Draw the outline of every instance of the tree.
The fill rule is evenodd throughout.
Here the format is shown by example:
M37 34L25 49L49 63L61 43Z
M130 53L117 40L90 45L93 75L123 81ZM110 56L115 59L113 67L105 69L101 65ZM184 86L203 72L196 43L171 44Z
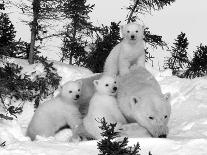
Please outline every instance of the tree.
M115 23L113 21L109 27L107 26L103 27L103 31L101 33L97 38L97 39L93 45L91 47L91 51L88 56L87 61L87 65L85 65L93 71L93 72L98 73L103 72L103 69L104 63L110 52L114 46L118 44L121 39L120 37L119 30L119 23Z
M12 105L12 101L15 100L21 100L24 104L24 101L34 101L35 103L34 107L38 107L40 101L44 99L48 96L54 93L54 91L58 88L61 77L57 74L57 70L53 67L53 63L48 63L45 58L39 56L38 61L40 64L41 62L44 67L44 75L35 75L36 72L33 72L34 79L31 79L30 75L26 75L21 73L22 71L22 67L16 64L12 63L5 63L5 65L1 66L0 69L0 106L7 112L11 115L16 117L16 114L21 113L22 111L23 104L19 105L19 106L16 107ZM12 119L12 117L9 117L3 114L0 114L0 118L8 119Z
M184 72L183 77L190 78L200 77L206 75L207 75L207 46L205 46L201 44L200 45L194 53L194 57L193 58L187 67L187 70Z
M7 14L5 13L1 13L0 18L0 53L0 57L4 56L2 55L6 56L18 58L28 59L29 54L29 50L30 44L26 42L23 41L22 42L20 38L17 42L15 39L16 35L16 30L15 32L14 26L11 22Z
M59 35L57 34L55 34L46 36L47 33L50 26L52 20L53 21L59 19L60 19L61 13L61 8L59 8L60 4L62 4L62 1L60 0L26 0L16 3L11 0L8 0L7 4L9 5L9 4L17 7L22 10L23 14L25 14L31 17L32 17L32 21L26 21L29 25L31 29L31 38L30 47L29 58L28 60L30 64L34 63L34 56L38 53L34 52L37 50L37 42L41 44L43 40L43 39L48 38Z
M5 10L5 6L4 1L0 3L0 10Z
M119 132L117 132L115 131L116 123L114 125L113 123L107 124L107 121L106 123L105 118L104 118L100 120L101 125L100 128L103 132L101 134L103 137L103 139L102 139L97 143L99 151L100 151L99 155L139 155L140 147L139 143L138 143L133 147L129 147L127 146L128 142L128 138L126 137L122 140L118 141L114 139L118 137L119 137Z
M62 52L63 55L62 60L67 59L69 60L69 64L71 64L84 65L87 52L85 50L85 45L86 47L88 43L87 41L92 34L94 30L98 29L96 28L95 28L89 20L90 18L88 14L93 11L94 5L86 4L86 0L78 0L80 1L75 0L71 0L69 1L65 1L63 4L64 15L63 16L69 21L65 28L66 30L64 34L63 43L63 47L61 48Z
M127 16L127 23L136 21L138 17L138 14L147 14L145 13L151 14L152 10L158 10L163 9L164 6L170 5L174 2L176 1L174 0L132 0L132 2L128 8L126 8L130 11L129 12Z
M9 19L8 15L5 13L1 13L0 18L0 49L1 53L0 55L12 56L13 47L12 45L14 42L16 31L14 30L14 26Z
M188 54L187 56L187 51L189 43L185 33L181 32L181 35L180 33L175 41L174 46L172 46L171 57L168 58L167 62L166 62L164 67L167 68L172 69L173 73L174 74L180 70L180 69L184 69L189 63Z

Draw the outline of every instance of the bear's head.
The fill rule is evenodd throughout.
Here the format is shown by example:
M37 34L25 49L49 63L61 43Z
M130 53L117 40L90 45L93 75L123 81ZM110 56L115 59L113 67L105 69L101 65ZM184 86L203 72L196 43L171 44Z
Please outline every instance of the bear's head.
M163 95L153 94L155 95L149 94L148 95L139 97L140 96L132 96L130 100L130 106L132 113L133 119L137 122L142 126L148 130L152 137L166 138L168 133L168 128L167 126L171 112L171 107L169 102L170 98L170 94L168 93L167 93Z
M116 78L109 76L103 75L105 76L103 76L98 80L94 80L93 82L96 89L98 93L104 94L112 96L115 96L117 92L117 83Z
M60 94L62 97L68 100L72 100L74 102L78 101L78 100L80 97L81 89L82 85L82 81L70 81L66 83L61 87Z
M136 42L143 39L144 35L144 26L141 25L136 23L131 23L121 26L121 31L122 37L126 40L130 41L131 42Z

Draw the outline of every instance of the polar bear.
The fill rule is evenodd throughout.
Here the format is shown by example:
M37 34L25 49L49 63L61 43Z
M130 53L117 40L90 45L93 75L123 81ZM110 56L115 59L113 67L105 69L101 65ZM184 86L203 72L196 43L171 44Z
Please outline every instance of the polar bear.
M152 137L159 137L163 138L167 136L168 132L168 128L167 126L170 116L171 112L170 99L170 93L163 94L159 85L155 78L143 67L139 67L135 70L131 70L130 73L120 77L119 82L120 83L118 92L117 97L119 107L122 112L129 123L137 123L141 127L145 128Z
M101 126L100 122L103 117L105 118L106 122L111 123L117 123L117 127L116 129L123 124L126 124L126 120L123 115L119 109L117 105L117 101L115 97L117 90L117 83L115 79L115 78L108 76L103 75L99 80L94 80L94 84L96 89L95 93L91 99L89 105L88 113L87 114L83 120L83 125L86 131L96 139L100 139L101 137L101 132L102 132L99 126Z
M141 66L145 66L145 57L144 42L143 37L144 39L144 27L139 24L135 23L130 23L126 25L125 25L120 28L122 33L123 39L120 43L113 48L106 60L104 66L104 73L109 75L112 76L120 74L121 76L128 73L132 65L133 66Z
M60 93L54 98L42 104L37 108L29 125L27 131L27 136L28 136L33 140L35 139L36 135L44 136L45 137L54 136L57 131L62 127L66 125L70 126L72 130L73 135L71 140L80 138L76 134L76 129L81 123L82 125L82 117L78 107L77 102L80 96L81 90L82 82L78 81L78 82L69 81L60 88Z

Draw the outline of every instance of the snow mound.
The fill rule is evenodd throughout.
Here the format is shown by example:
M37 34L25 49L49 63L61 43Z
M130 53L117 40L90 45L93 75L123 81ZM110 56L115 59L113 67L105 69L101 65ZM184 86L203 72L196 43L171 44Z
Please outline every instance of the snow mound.
M169 133L168 138L164 139L156 138L139 138L129 139L129 145L133 145L139 142L141 148L140 155L146 155L150 152L154 155L207 155L207 87L207 79L206 77L191 79L182 79L172 76L172 74L169 70L161 72L149 67L146 68L153 74L160 84L162 89L163 93L170 92L171 96L172 114L169 123ZM28 104L25 104L24 111L18 118L17 120L9 121L0 120L0 142L6 141L6 146L1 148L0 149L0 155L61 155L75 155L79 154L86 155L96 155L100 152L97 149L97 141L85 141L77 143L67 141L71 133L70 130L65 130L55 137L45 138L39 137L37 141L31 142L25 135L26 128L33 114L32 103ZM62 84L69 80L74 80L92 75L92 72L85 68L73 67L65 64L54 62L59 74L63 77ZM18 64L26 65L30 71L29 67L27 63L23 64L20 60ZM34 67L33 70L38 69Z

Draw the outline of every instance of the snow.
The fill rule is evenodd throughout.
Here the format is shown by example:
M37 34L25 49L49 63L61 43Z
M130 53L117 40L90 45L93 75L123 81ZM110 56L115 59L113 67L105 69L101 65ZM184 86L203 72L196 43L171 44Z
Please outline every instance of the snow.
M161 86L163 93L170 92L172 96L172 112L169 124L169 133L168 138L164 139L158 138L133 138L129 139L129 145L131 146L139 142L141 148L140 155L148 155L149 151L154 155L207 155L207 81L206 77L192 79L181 79L172 75L169 70L163 71L157 71L147 65L148 70L156 77ZM97 148L97 141L69 142L68 138L71 134L69 129L64 130L54 137L44 138L40 137L35 141L32 142L29 138L24 135L29 122L31 119L34 112L33 103L28 102L24 104L23 112L18 118L11 121L0 120L0 143L6 141L6 146L0 148L0 155L74 155L80 154L85 155L97 155L99 152ZM61 82L63 84L70 80L75 80L83 77L87 77L93 75L88 69L70 66L59 62L54 62L59 74L63 78ZM18 59L9 60L24 66L24 73L28 74L37 70L36 74L44 74L40 64L30 65L25 61Z

